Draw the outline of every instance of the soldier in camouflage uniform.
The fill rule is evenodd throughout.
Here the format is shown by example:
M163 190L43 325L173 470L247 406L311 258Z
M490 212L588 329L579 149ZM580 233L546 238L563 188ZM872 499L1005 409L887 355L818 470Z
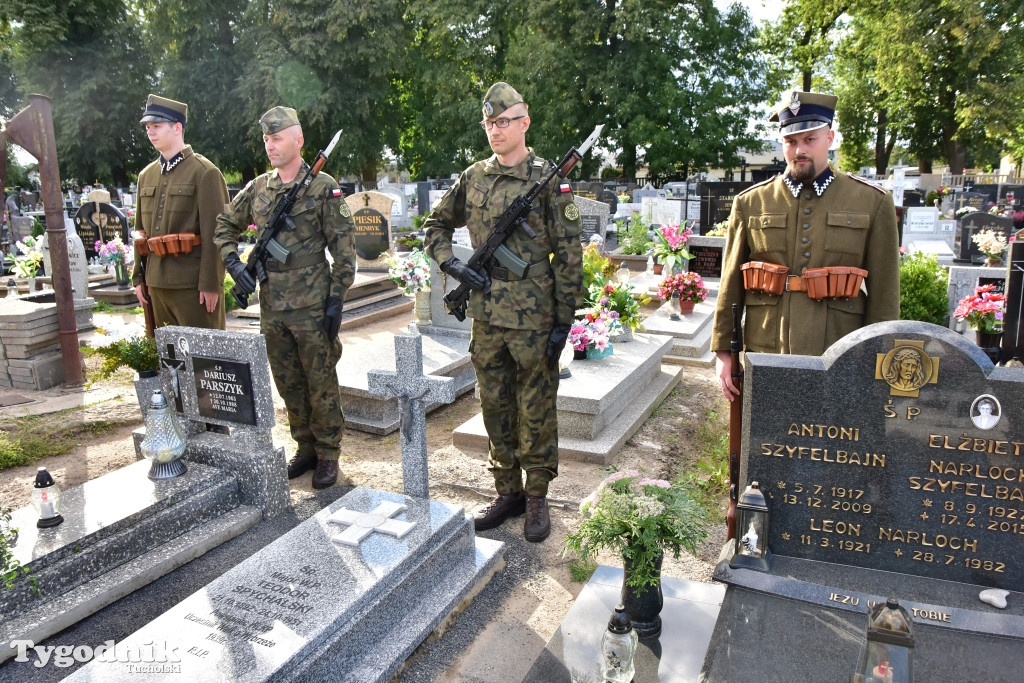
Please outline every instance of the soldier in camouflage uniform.
M467 314L474 319L470 351L480 391L483 418L489 438L489 467L494 477L497 496L474 520L477 531L496 527L509 517L526 513L525 538L538 543L549 535L550 525L546 498L549 481L557 476L558 454L556 403L558 384L558 360L582 296L582 257L579 213L568 184L550 183L534 205L527 222L538 235L531 239L518 229L504 243L512 252L529 265L522 279L495 262L478 273L453 256L452 231L466 224L474 247L479 247L508 205L552 169L552 164L538 157L525 145L525 134L530 124L526 102L509 84L499 82L490 87L483 101L484 126L494 155L467 168L443 197L426 222L426 249L444 272L472 288Z
M292 437L297 445L296 453L287 466L290 480L314 468L313 488L331 487L337 480L340 442L345 425L336 370L343 348L338 336L344 298L354 279L356 260L352 216L336 181L327 174L318 173L290 213L296 229L277 233L276 239L291 255L286 265L269 256L266 261L267 281L260 284L261 332L266 336L268 356L276 385L286 405ZM241 290L251 294L257 286L236 253L239 234L251 223L262 233L280 201L295 182L301 180L307 169L300 153L304 138L295 109L275 106L260 118L266 151L274 170L249 182L219 217L215 239L226 267ZM324 251L329 250L334 263L329 265Z

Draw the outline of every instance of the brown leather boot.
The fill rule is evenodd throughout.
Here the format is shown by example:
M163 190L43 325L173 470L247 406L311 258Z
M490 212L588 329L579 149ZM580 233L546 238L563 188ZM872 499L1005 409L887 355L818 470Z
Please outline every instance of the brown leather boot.
M524 535L527 541L534 542L540 542L547 538L550 533L550 519L546 497L526 495L526 518L524 528Z
M479 531L491 529L497 527L509 517L521 515L526 511L526 499L523 493L505 494L499 495L486 507L477 514L474 520L475 530Z
M305 453L297 452L288 463L287 470L288 479L294 479L315 468L317 464L317 456L313 453Z
M316 468L312 480L312 485L314 489L323 489L332 486L336 483L339 472L338 460L329 460L319 459L316 464Z

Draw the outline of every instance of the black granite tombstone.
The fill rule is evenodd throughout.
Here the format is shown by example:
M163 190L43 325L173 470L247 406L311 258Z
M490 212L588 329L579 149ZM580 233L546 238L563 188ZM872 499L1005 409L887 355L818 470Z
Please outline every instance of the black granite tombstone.
M127 245L131 244L127 217L120 209L107 202L86 202L79 207L73 219L76 232L82 240L87 260L95 257L98 253L94 244L98 241L106 243L118 237Z
M980 211L986 211L990 202L988 195L976 192L967 191L956 195L954 199L954 208L957 209L970 206Z
M1008 262L1007 277L1004 286L1006 299L1003 323L1004 328L1000 351L999 360L1004 363L1012 359L1024 362L1024 231L1020 231L1010 245L1006 257Z
M971 238L981 230L993 230L1001 233L1008 238L1013 232L1013 218L998 216L982 211L976 211L963 217L960 221L955 238L954 250L956 262L970 262L982 265L985 261L985 256Z
M353 212L352 218L355 228L355 241L356 253L360 258L371 261L376 259L389 248L389 235L388 222L385 216L378 211L364 207Z
M702 246L692 245L688 247L688 251L693 255L693 259L689 263L689 270L698 274L703 278L721 278L721 274L724 248L716 246Z
M771 564L767 572L732 567L723 559L714 576L729 585L700 679L710 681L759 680L850 680L864 639L867 609L893 596L912 614L917 641L914 653L916 680L1018 680L1024 657L1024 556L1020 551L1024 529L1024 401L1024 372L995 367L979 348L951 330L921 322L903 321L874 324L844 337L819 357L748 353L745 359L744 429L740 487L759 481L769 507ZM1005 610L979 600L979 592L990 588L1010 591Z
M700 215L700 225L705 227L704 231L710 230L716 224L729 219L733 201L738 193L754 184L750 182L710 182L701 184L698 189L701 204Z
M256 425L256 411L249 363L245 362L192 355L198 410L200 416L244 424Z

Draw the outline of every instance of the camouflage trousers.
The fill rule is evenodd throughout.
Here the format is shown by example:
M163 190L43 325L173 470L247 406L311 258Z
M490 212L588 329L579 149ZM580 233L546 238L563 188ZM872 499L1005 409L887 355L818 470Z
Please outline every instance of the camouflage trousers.
M470 350L479 388L483 419L489 439L489 469L494 477L496 490L500 494L516 493L523 490L522 471L526 472L526 491L529 495L546 496L549 481L557 476L558 462L558 444L556 402L559 378L557 369L549 370L545 353L549 334L549 330L518 330L494 326L484 321L474 320Z
M271 311L266 307L261 308L261 331L266 339L268 358L276 386L286 405L291 434L297 445L297 454L315 453L319 459L338 460L340 443L345 426L336 367L342 353L342 345L339 339L328 340L323 330L324 315L322 307L313 307L284 312Z
M199 293L197 289L173 289L150 287L149 292L156 326L173 325L225 330L225 307L223 293L218 299L217 305L213 313L207 312L205 305L199 303Z

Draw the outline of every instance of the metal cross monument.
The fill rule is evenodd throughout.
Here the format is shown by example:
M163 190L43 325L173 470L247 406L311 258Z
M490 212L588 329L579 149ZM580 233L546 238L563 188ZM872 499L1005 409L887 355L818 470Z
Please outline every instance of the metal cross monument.
M400 429L402 445L403 479L405 495L423 498L429 498L426 428L426 405L430 403L452 403L455 398L454 380L450 378L425 376L423 372L422 337L418 334L395 335L395 357L397 372L371 370L367 373L368 391L374 395L397 397L400 401L401 413Z

